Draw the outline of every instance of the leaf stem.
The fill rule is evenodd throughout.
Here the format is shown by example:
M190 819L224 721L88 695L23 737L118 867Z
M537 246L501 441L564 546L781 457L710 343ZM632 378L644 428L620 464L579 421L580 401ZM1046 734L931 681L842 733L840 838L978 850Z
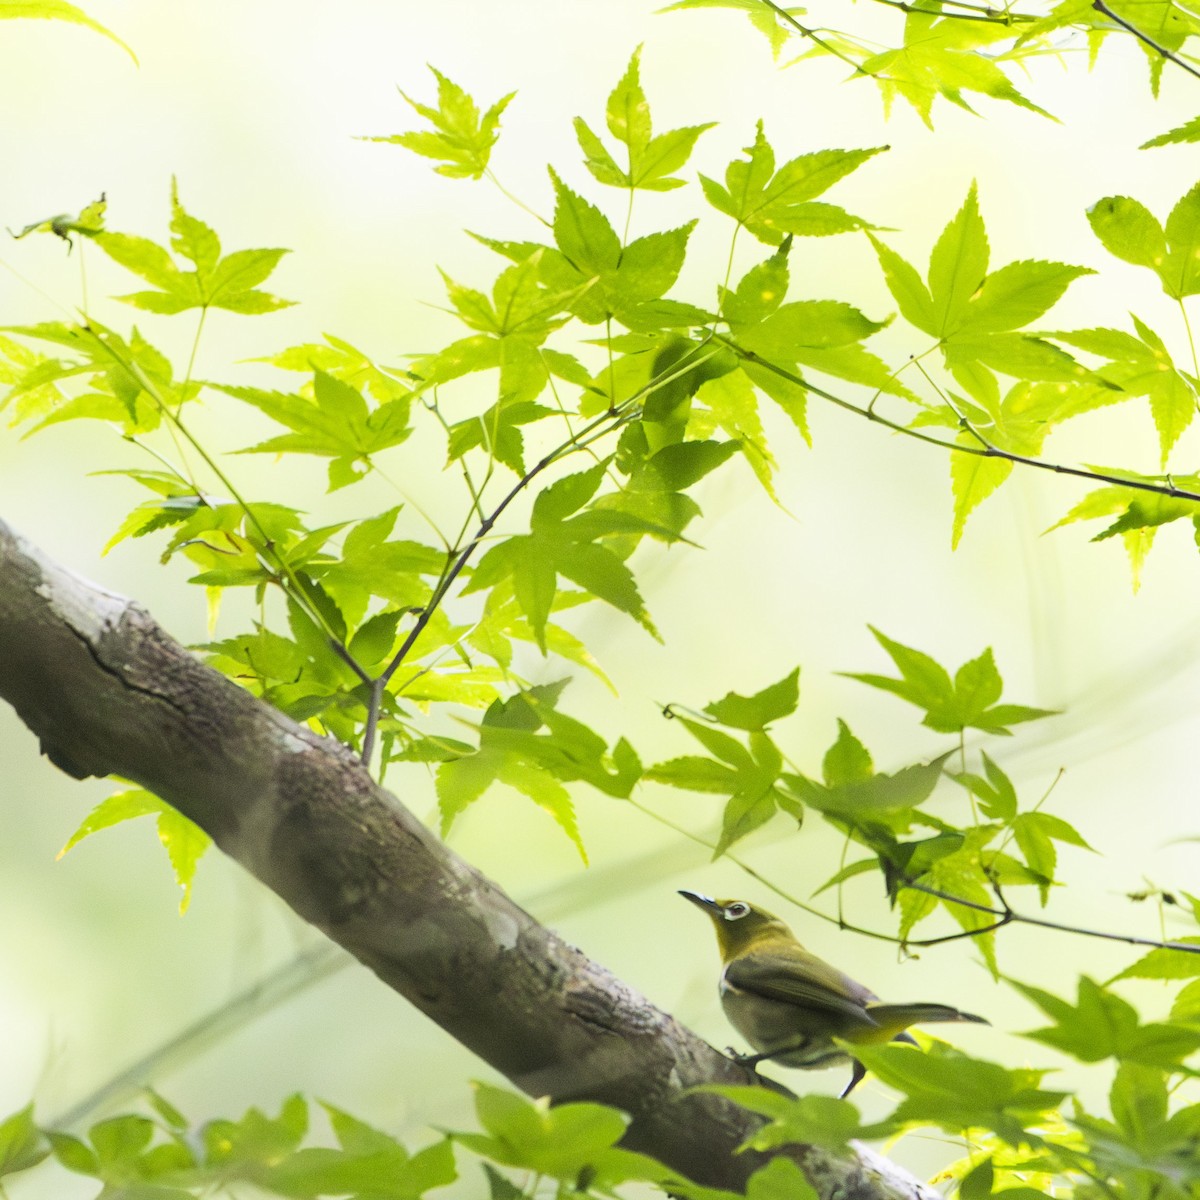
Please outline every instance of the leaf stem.
M539 214L502 184L490 167L485 169L485 175L504 196L544 226L551 229L551 223Z
M1200 362L1198 362L1196 346L1191 325L1183 298L1179 297L1178 302L1189 345L1194 376L1200 377Z

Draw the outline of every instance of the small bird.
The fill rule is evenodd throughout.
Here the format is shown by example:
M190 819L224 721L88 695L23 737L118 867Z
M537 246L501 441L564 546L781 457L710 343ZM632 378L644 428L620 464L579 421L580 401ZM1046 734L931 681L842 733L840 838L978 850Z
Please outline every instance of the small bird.
M768 912L740 900L718 900L685 889L678 893L705 911L714 923L724 966L719 985L722 1006L730 1022L758 1053L738 1058L752 1067L767 1059L805 1070L852 1062L852 1078L840 1096L846 1097L867 1072L864 1066L832 1041L835 1037L851 1043L870 1044L894 1040L916 1044L906 1028L923 1022L967 1022L989 1024L985 1019L939 1003L890 1004L881 1002L870 990L804 949L785 923Z

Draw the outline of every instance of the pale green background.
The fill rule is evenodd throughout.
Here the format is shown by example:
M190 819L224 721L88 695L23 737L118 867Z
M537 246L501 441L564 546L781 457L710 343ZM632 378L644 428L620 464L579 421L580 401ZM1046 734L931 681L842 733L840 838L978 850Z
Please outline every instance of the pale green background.
M458 336L435 267L480 286L498 262L460 230L531 239L539 229L488 184L446 180L403 150L354 140L416 127L394 88L431 100L430 61L486 103L517 88L493 162L504 184L542 212L551 208L546 161L619 219L624 199L593 184L579 164L570 117L601 127L604 100L638 42L657 128L718 119L689 168L719 176L763 115L780 160L811 149L892 144L829 198L896 231L888 240L923 269L933 240L977 178L995 264L1026 256L1102 267L1103 275L1076 283L1047 326L1122 325L1130 307L1162 332L1186 363L1179 315L1146 273L1107 258L1087 227L1084 208L1108 193L1134 194L1162 216L1195 179L1195 148L1133 149L1197 111L1193 81L1168 68L1160 103L1150 102L1142 56L1129 43L1107 49L1090 75L1080 46L1036 65L1027 91L1062 122L981 101L986 122L939 103L935 135L902 106L884 126L875 89L829 60L777 71L763 40L735 13L656 15L632 0L442 4L96 0L89 9L136 48L141 68L98 36L59 23L0 23L0 223L15 228L108 194L110 227L165 238L171 174L189 210L213 224L228 247L291 246L270 287L304 303L276 316L212 315L196 371L207 378L283 381L237 360L335 332L389 364ZM1147 883L1195 888L1194 814L1200 632L1194 616L1198 569L1186 527L1165 530L1135 598L1118 543L1089 546L1084 527L1039 537L1083 492L1078 483L1023 475L973 517L961 550L951 555L948 471L944 456L812 402L813 453L772 416L783 508L772 506L740 462L701 489L703 549L641 559L643 588L666 645L598 605L576 623L621 689L618 703L585 678L572 685L565 706L629 735L649 760L691 751L683 731L658 718L658 701L701 705L732 688L751 692L802 664L802 709L779 733L793 759L812 772L843 714L887 770L944 748L902 704L831 673L885 668L867 622L954 665L993 644L1012 700L1069 710L1009 742L988 743L1032 804L1066 767L1049 807L1077 824L1104 857L1067 850L1054 917L1155 936L1156 913L1121 896ZM313 938L240 870L211 855L186 918L149 823L99 835L56 865L53 856L107 784L73 784L38 757L36 743L6 709L0 712L0 929L0 1111L36 1098L50 1119L180 1027L251 983ZM682 886L762 900L763 890L618 803L581 790L577 801L592 868L529 802L496 792L459 823L453 844L568 938L718 1043L731 1040L717 1005L711 934L673 891ZM158 1085L197 1120L277 1103L292 1089L323 1097L421 1144L435 1126L470 1122L466 1079L489 1071L355 967L196 1057ZM160 571L153 538L98 552L136 495L130 485L86 472L139 459L101 427L74 425L25 442L0 429L0 514L70 567L140 601L184 641L205 638L203 596L182 586L184 563ZM988 977L963 943L898 963L894 949L798 916L804 940L890 998L941 999L993 1017L999 1029L952 1031L960 1044L1008 1063L1054 1064L1054 1055L1005 1036L1040 1020ZM4 244L0 323L66 318L79 300L79 258L48 237ZM792 295L853 300L877 318L894 309L865 240L796 245ZM230 468L251 494L298 504L323 521L396 502L373 482L326 499L322 464L240 458ZM1001 964L1016 977L1072 992L1077 973L1110 976L1130 955L1096 941L1012 930L1001 941ZM1156 438L1143 400L1052 436L1048 456L1156 470ZM797 839L773 824L746 851L758 868L803 895L835 869L840 847L813 822ZM195 317L156 318L99 299L139 284L90 252L87 281L97 316L186 356ZM388 458L389 470L449 528L460 518L458 491L422 473L442 452L432 436ZM706 305L725 258L728 222L705 219L677 294ZM218 448L236 448L262 435L263 425L219 398L196 426ZM638 200L634 233L669 227L699 201L695 189ZM706 831L718 812L711 797L645 792L647 802ZM872 882L847 891L847 916L885 929L889 918ZM417 768L389 780L419 814L434 810L431 780ZM897 1152L923 1171L954 1155L953 1148L911 1141ZM897 359L926 345L904 328L876 340ZM884 1090L868 1081L858 1096L868 1112L886 1108ZM1197 442L1187 434L1172 463L1191 470ZM833 1091L843 1080L829 1072L794 1081ZM1075 1077L1094 1093L1107 1078L1096 1070ZM1149 988L1137 994L1153 1012L1163 996ZM762 252L744 237L742 267Z

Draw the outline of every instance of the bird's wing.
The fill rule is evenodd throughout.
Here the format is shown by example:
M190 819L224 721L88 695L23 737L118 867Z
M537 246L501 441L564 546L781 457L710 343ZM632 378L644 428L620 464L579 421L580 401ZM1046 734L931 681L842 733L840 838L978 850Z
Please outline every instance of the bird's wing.
M724 977L727 984L734 989L793 1005L835 1013L863 1026L877 1025L864 1006L875 997L868 990L816 957L806 953L803 959L772 953L769 949L744 953L731 961L726 968Z

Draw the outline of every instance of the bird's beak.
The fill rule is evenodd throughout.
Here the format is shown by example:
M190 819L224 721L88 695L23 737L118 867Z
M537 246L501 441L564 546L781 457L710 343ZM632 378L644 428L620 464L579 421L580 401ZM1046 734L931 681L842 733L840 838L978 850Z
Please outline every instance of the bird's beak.
M712 898L702 894L686 890L679 890L679 894L711 915L722 913L721 906Z

